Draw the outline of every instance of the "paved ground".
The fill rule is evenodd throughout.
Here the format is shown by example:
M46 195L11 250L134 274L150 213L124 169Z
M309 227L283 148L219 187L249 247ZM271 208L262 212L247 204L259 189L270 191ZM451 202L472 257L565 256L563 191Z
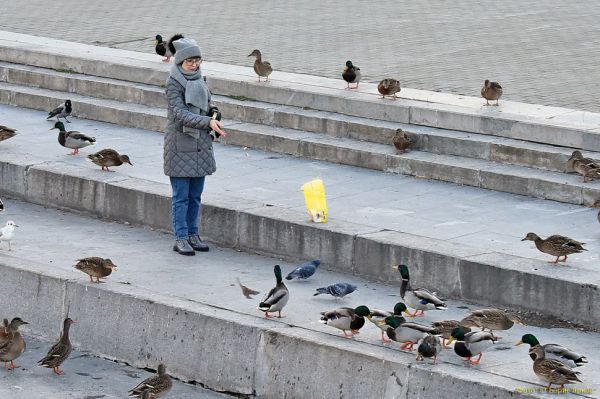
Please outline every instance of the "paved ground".
M588 252L572 256L566 266L569 271L584 270L598 275L598 261L600 257L600 232L596 216L597 210L589 208L448 183L379 172L366 169L251 150L216 144L215 148L218 167L217 173L207 179L206 192L216 199L220 193L245 201L249 199L294 209L305 211L304 201L299 188L305 182L315 177L323 177L326 187L330 218L445 240L478 248L484 251L496 251L535 259L552 260L550 256L538 252L532 242L520 241L530 230L543 237L553 234L563 234L587 243ZM116 169L115 176L124 175L169 184L162 171L162 134L76 118L68 127L95 136L99 142L92 148L85 148L79 157L66 156L69 151L58 144L56 131L47 131L52 125L42 112L0 105L0 119L2 123L19 129L19 135L0 144L1 150L22 156L33 155L37 158L65 162L95 169L99 175L105 173L86 159L84 155L108 147L130 155L134 166L125 165ZM579 179L575 174L566 178Z
M0 257L9 255L44 264L54 268L72 272L72 279L80 279L82 284L90 284L86 275L73 269L74 259L85 256L110 257L119 267L107 280L104 288L110 289L111 285L127 283L138 288L199 302L259 317L264 317L255 309L262 295L252 300L245 299L235 284L235 277L240 277L243 283L265 294L274 284L273 264L280 263L285 276L295 265L268 257L253 255L233 250L213 247L210 252L191 257L183 257L171 251L171 239L168 235L147 229L102 221L8 199L6 212L0 216L1 222L10 218L18 222L19 228L12 253L1 249ZM275 321L339 336L339 331L319 323L319 312L341 306L355 307L362 304L371 308L390 309L399 301L399 287L373 283L346 275L319 270L310 280L286 282L290 292L290 300L283 313L285 318ZM500 332L503 340L484 356L481 365L471 368L477 379L485 379L488 373L504 375L514 379L514 389L539 384L531 368L531 362L524 347L515 347L516 343L524 333L532 333L545 342L561 343L585 354L590 360L590 366L581 367L583 384L578 387L594 389L594 397L600 387L600 369L592 365L600 356L600 334L557 328L552 329L529 326L515 326L510 330ZM424 323L445 319L460 319L471 309L478 306L450 300L447 311L428 312L417 321ZM357 285L359 290L338 301L329 296L312 296L316 288L338 281L347 281ZM380 346L378 329L368 323L356 339L374 345ZM467 367L453 351L444 351L439 360L450 367L449 373L456 367ZM398 343L388 345L397 356L412 360L416 354L398 351ZM86 328L80 324L73 327L73 341L77 344L77 328ZM70 376L77 368L73 363L65 366ZM127 387L134 381L123 376ZM421 367L433 367L427 364Z
M10 1L2 6L4 30L142 51L153 51L153 38L158 33L168 36L177 32L182 32L200 41L205 59L239 65L252 65L248 55L253 48L260 48L276 69L339 78L344 61L351 59L361 68L366 80L373 81L389 76L397 77L405 87L477 95L484 79L501 81L507 99L543 104L600 111L593 88L600 76L596 63L600 50L596 40L600 28L596 22L600 16L600 3L591 1L573 2L546 0L483 2L477 0L402 2L386 0L372 4L367 2L334 0L316 3L312 0L244 2L225 0L206 4L188 0L167 3L155 0L131 0L125 9L120 0L105 0L101 2L66 0L56 4L49 10L46 0L32 0L25 2Z
M25 337L28 349L16 363L20 367L12 371L0 370L0 397L15 399L31 399L35 398L56 399L95 399L126 398L128 390L153 374L147 371L137 369L93 356L86 352L74 351L62 367L66 375L59 377L55 376L49 369L37 367L36 362L44 356L49 348L53 343L42 341L32 338L27 326L21 329ZM174 385L167 398L190 399L225 399L230 397L209 391L198 386L194 386L175 381ZM76 334L76 324L72 331Z

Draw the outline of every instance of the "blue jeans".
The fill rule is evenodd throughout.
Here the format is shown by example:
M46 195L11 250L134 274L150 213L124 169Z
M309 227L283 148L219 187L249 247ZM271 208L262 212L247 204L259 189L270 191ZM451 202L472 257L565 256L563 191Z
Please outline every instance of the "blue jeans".
M195 177L191 178L185 177L170 177L172 189L172 211L173 229L176 239L180 239L187 240L188 236L199 235L198 222L201 206L201 196L204 187L205 177Z

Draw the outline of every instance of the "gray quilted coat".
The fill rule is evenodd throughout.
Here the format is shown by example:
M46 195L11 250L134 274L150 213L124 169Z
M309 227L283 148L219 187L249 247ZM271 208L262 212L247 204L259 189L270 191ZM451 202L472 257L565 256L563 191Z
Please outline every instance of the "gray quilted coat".
M168 104L167 123L164 139L164 174L171 177L198 177L210 175L216 171L216 166L211 137L208 132L210 120L208 116L191 112L185 102L184 87L173 78L169 78L166 88L166 92Z

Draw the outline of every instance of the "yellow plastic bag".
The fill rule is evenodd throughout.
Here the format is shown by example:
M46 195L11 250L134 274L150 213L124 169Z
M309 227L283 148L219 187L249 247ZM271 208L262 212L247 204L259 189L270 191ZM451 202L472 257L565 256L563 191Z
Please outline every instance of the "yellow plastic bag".
M304 194L307 209L312 221L316 223L324 223L327 219L327 207L324 184L321 179L315 179L304 184L301 188Z

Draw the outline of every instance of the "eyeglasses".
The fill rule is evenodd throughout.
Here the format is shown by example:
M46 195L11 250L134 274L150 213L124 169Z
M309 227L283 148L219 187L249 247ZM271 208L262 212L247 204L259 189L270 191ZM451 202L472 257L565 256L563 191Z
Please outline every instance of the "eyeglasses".
M188 58L190 59L186 59L183 61L187 64L198 64L198 65L202 63L202 58Z

